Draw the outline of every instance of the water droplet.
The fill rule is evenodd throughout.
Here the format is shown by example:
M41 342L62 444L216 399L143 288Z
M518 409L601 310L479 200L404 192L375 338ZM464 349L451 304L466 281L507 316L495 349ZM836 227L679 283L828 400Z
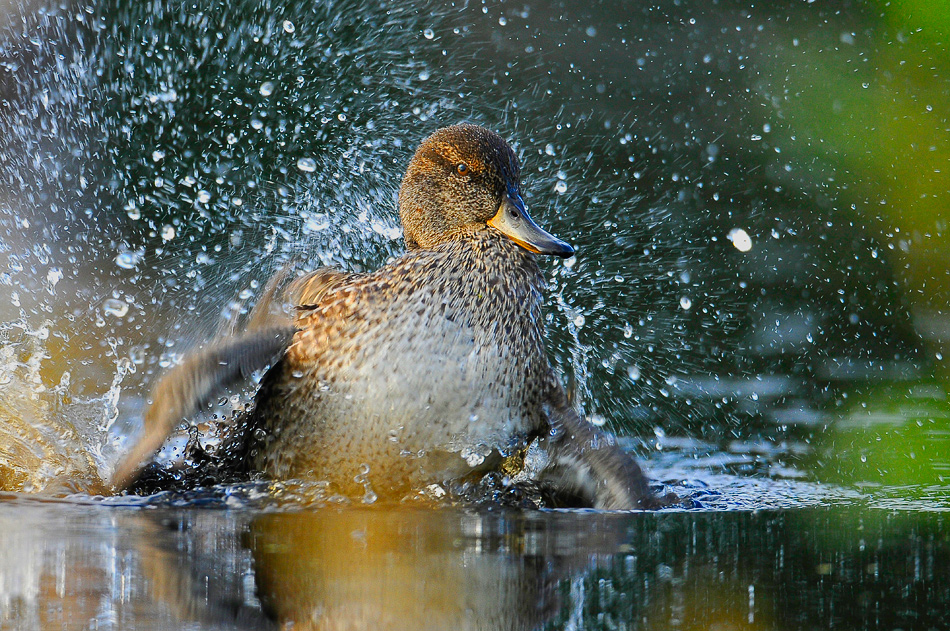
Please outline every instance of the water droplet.
M260 86L259 91L262 96L267 97L271 96L273 93L275 88L274 83L270 81L266 81Z
M751 238L746 231L740 228L730 230L727 237L740 252L747 252L751 250L752 246Z
M140 365L144 364L147 356L145 348L141 346L135 346L130 349L129 353L129 357L135 365Z
M635 366L628 366L627 371L628 377L633 381L638 381L641 376L641 372L639 367L634 365Z
M483 463L486 457L477 450L469 447L466 447L461 450L460 455L470 467L475 467Z
M141 212L134 202L130 202L125 208L127 212L128 217L133 220L137 220L141 218Z
M49 285L49 290L52 291L58 283L63 277L63 272L58 268L51 268L48 272L47 277L47 281Z
M289 20L284 20L282 26L284 31L289 34L293 34L295 31L295 25Z
M625 338L630 338L633 334L633 327L628 323L624 325L623 334Z
M263 127L263 122L259 119L255 118L251 120L251 127L255 130L261 130Z
M211 198L211 194L206 190L202 189L197 192L197 200L201 203L207 203Z
M498 20L498 24L501 26L505 26L507 23L507 18L504 16L500 16Z
M680 300L680 307L684 310L689 310L692 305L691 299L687 296L683 296Z
M316 171L316 162L312 158L306 157L298 159L296 165L299 170L306 173L312 173Z
M426 28L423 32L424 37L429 40L432 40L434 37L434 31L430 28Z
M233 133L229 133L226 138L228 145L232 145L237 143L239 141L238 140L237 136Z
M116 263L120 268L127 269L134 269L141 260L144 254L144 249L138 249L136 250L120 252L115 259Z
M545 147L545 154L549 156L555 156L555 149L553 144L548 143Z
M563 180L558 180L554 188L555 192L559 194L563 194L567 192L567 183Z
M606 419L604 416L597 414L592 414L588 416L588 421L592 424L598 427L603 427L606 423Z
M419 74L418 77L420 81L426 81L431 77L431 73L428 69L424 69L426 70L422 70Z
M582 328L586 323L586 319L584 315L579 314L574 317L573 321L574 325L578 328Z
M119 318L123 317L128 313L129 305L124 301L112 298L104 300L102 307L105 314Z
M170 241L176 237L176 231L174 227L170 225L164 225L161 230L161 236L164 242Z
M160 150L154 150L151 157L154 162L158 162L165 158L165 152Z
M304 232L309 234L311 233L320 232L326 229L330 226L330 223L324 214L318 214L315 216L308 217L305 222L303 228Z

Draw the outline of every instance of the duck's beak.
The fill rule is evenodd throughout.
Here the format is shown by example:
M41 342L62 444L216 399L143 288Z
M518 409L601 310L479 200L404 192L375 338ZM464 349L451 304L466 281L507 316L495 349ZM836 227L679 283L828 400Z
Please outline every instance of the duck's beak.
M495 216L488 220L488 224L528 251L539 254L552 255L562 257L571 257L574 253L574 247L545 231L535 224L527 212L521 196L515 192L510 192L501 203Z

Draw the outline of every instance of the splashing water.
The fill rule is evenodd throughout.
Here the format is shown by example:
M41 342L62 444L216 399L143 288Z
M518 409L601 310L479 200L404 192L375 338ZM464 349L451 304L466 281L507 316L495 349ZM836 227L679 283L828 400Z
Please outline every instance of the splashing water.
M512 139L523 165L525 199L535 219L579 248L573 267L544 262L549 285L548 342L556 368L576 381L579 401L610 427L645 433L657 426L715 432L772 415L771 403L752 402L701 381L711 374L738 382L773 369L772 339L752 338L751 313L771 312L762 295L806 283L788 271L767 276L751 255L768 258L767 240L748 250L732 231L740 224L744 234L803 234L817 221L759 169L735 184L737 144L748 137L716 126L745 116L721 108L746 107L710 94L717 116L698 128L668 106L671 90L688 88L656 83L635 60L647 58L637 46L669 46L646 15L627 16L624 29L592 28L598 8L586 7L560 40L530 27L554 17L543 7L521 13L480 6L460 11L435 3L368 5L354 1L279 4L270 1L122 3L112 0L87 8L50 6L18 16L0 31L0 92L11 105L0 112L0 182L0 322L17 323L0 331L18 366L4 376L42 399L61 383L62 400L47 399L34 415L75 427L94 422L82 442L92 454L113 454L125 433L136 428L145 392L165 364L251 305L268 275L293 260L299 269L330 265L356 271L372 268L403 250L395 205L401 172L418 140L441 125L472 119ZM893 323L840 324L830 306L820 319L828 341L861 338L863 357L914 354ZM816 375L826 366L820 357L794 357L784 363L805 362ZM630 56L630 64L600 64L607 52ZM806 287L837 305L836 287ZM883 261L868 258L869 278L883 278ZM738 80L727 66L709 65L730 85ZM811 252L801 239L789 248ZM856 352L834 346L827 355Z

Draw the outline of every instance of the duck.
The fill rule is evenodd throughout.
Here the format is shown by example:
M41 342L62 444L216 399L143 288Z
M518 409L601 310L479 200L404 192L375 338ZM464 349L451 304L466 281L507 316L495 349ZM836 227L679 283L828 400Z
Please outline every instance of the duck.
M266 368L251 409L229 442L230 470L240 477L280 480L320 480L339 496L399 501L426 490L476 483L490 474L537 485L554 504L606 509L654 508L657 501L639 464L609 435L579 416L546 355L542 309L545 284L538 257L574 257L575 248L540 227L529 215L522 193L519 160L509 143L496 133L476 124L462 123L438 129L421 142L408 165L399 190L398 206L407 252L372 272L356 273L322 268L296 279L278 293L273 279L255 311L267 312L241 334L212 344L187 358L159 381L145 416L146 432L116 469L112 482L117 489L127 488L176 424L219 394L224 387L254 371ZM292 314L282 320L270 302L292 303Z

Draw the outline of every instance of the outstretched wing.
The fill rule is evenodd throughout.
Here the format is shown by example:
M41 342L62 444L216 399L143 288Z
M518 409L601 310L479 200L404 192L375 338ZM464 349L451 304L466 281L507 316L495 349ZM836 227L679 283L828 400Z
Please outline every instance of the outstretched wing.
M160 447L181 420L192 416L223 390L276 362L287 349L296 330L293 326L279 326L254 330L213 344L191 355L163 376L151 393L151 403L144 417L144 433L128 454L120 461L111 478L112 488L119 490L125 488L143 465Z
M251 374L276 363L283 355L297 330L293 325L295 316L287 306L308 310L332 289L345 283L359 275L321 268L287 283L292 266L288 265L269 280L260 298L244 324L244 333L222 337L208 346L186 357L184 361L163 376L151 393L151 403L144 417L144 433L118 464L111 478L111 486L117 490L126 488L182 420L191 417L227 388L247 379Z

